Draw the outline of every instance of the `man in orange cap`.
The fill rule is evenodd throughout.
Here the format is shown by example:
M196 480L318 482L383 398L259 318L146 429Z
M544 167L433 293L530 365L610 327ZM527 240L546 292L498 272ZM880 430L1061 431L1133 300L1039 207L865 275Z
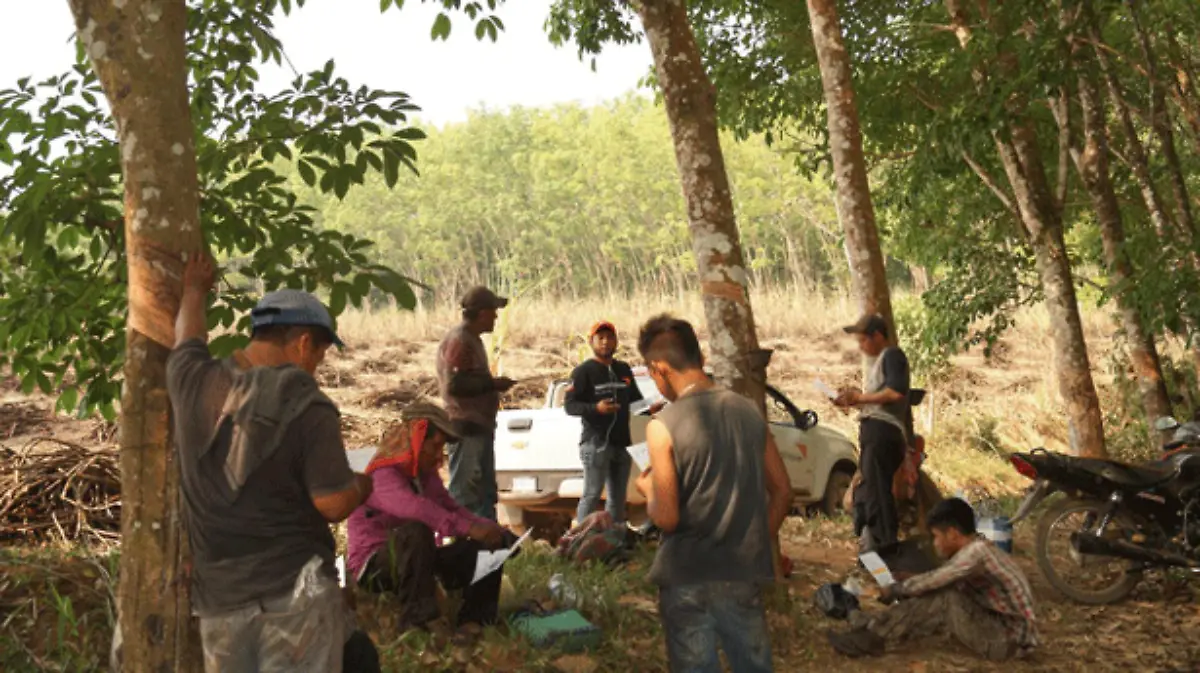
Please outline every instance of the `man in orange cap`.
M618 526L624 527L627 484L632 462L627 450L631 443L630 424L630 405L644 399L636 384L631 366L615 358L618 342L615 326L605 320L593 325L589 333L589 341L595 356L576 367L571 376L572 382L567 392L565 408L567 413L582 418L580 455L584 470L584 491L577 508L577 521L581 521L597 508L601 492L607 484L607 511Z

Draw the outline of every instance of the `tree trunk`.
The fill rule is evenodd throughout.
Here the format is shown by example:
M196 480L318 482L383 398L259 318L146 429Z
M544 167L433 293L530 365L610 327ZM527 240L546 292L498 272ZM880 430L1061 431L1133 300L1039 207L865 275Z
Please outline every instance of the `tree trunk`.
M843 41L835 0L808 0L807 4L822 81L827 110L829 141L835 176L837 213L845 234L845 247L851 273L853 290L863 314L880 313L892 328L889 335L895 343L895 329L883 255L881 251L863 149L860 125L851 75L851 62Z
M1060 218L1051 197L1034 129L1018 103L1009 103L1014 119L1009 125L1011 139L997 138L997 143L1035 258L1051 322L1055 366L1060 394L1067 406L1070 447L1077 455L1101 458L1106 455L1102 416L1093 379Z
M1054 365L1060 395L1067 407L1070 447L1078 455L1101 458L1106 455L1102 416L1093 379L1064 238L1062 220L1051 192L1035 130L1029 119L1027 98L1019 92L1012 92L1005 103L1008 120L1004 129L994 132L995 143L1014 196L1014 201L1029 244L1033 250L1047 309L1051 320ZM955 33L964 49L971 40L971 27L959 0L944 0ZM996 75L1014 82L1020 76L1019 63L1013 53L996 54ZM986 3L979 3L983 11L987 11Z
M181 260L202 248L198 211L197 173L190 120L184 35L188 13L184 0L70 0L79 38L102 85L111 108L120 145L125 191L125 230L129 304L125 380L121 409L122 547L117 598L121 647L119 657L125 671L200 671L199 637L190 609L186 565L188 553L182 522L178 470L170 436L170 406L165 384L165 362L174 338L173 326L181 291Z
M759 349L748 292L748 278L718 133L714 89L707 75L691 29L684 0L643 0L637 7L649 42L671 129L703 299L709 334L710 363L716 379L764 407L767 354Z
M1090 28L1090 35L1094 44L1098 63L1105 76L1108 94L1121 123L1125 138L1126 156L1132 174L1138 185L1152 222L1162 244L1168 249L1178 250L1187 265L1196 273L1200 273L1200 255L1196 254L1192 232L1174 230L1165 204L1153 180L1148 156L1140 138L1128 106L1121 92L1116 73L1100 40L1100 34L1094 23ZM1185 316L1184 323L1191 346L1194 368L1200 375L1200 340L1197 336L1197 326Z
M1158 78L1157 63L1150 40L1139 19L1136 3L1130 0L1130 13L1136 30L1140 48L1144 58L1151 91L1150 108L1151 127L1158 139L1163 158L1168 170L1173 196L1176 202L1176 213L1179 229L1192 241L1196 233L1186 182L1176 149L1170 114L1166 104L1164 87Z
M1129 354L1146 416L1149 421L1169 414L1171 408L1154 337L1146 325L1127 288L1134 278L1131 260L1126 249L1121 210L1110 176L1108 141L1104 106L1090 68L1081 72L1079 78L1079 97L1084 129L1084 143L1082 151L1073 154L1081 178L1093 204L1100 230L1105 259L1112 281L1123 289L1117 295L1120 323L1128 340ZM1081 62L1078 67L1087 68Z

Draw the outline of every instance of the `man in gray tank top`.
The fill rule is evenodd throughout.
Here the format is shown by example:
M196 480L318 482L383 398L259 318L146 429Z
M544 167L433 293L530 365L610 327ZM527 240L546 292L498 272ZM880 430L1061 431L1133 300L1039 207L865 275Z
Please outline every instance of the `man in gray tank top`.
M690 324L666 315L651 320L642 328L638 347L661 394L672 403L646 427L651 467L638 478L637 487L647 497L649 516L664 534L649 576L660 588L660 613L666 638L671 670L704 673L722 671L717 646L723 649L734 673L772 672L772 660L761 587L774 579L772 543L790 506L791 492L784 464L760 410L750 400L712 383L705 373L698 340Z
M855 325L845 327L844 331L857 337L860 349L868 359L867 377L862 391L844 390L834 403L842 407L855 407L859 409L860 433L860 473L862 481L854 492L854 517L856 534L860 535L860 547L863 551L874 550L886 551L896 544L899 525L896 503L892 491L893 480L896 472L902 465L912 433L912 414L909 400L910 374L906 355L898 347L890 345L888 325L879 314L862 317Z

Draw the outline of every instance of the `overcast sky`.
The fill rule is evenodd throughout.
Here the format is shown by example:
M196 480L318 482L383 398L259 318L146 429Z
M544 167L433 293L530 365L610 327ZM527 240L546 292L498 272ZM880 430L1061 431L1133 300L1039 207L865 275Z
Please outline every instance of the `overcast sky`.
M320 68L329 57L335 59L338 73L354 84L407 92L422 109L421 118L437 124L465 119L467 110L478 107L541 106L573 101L591 104L619 96L635 87L651 64L646 44L610 48L597 60L597 71L592 73L589 63L579 61L573 48L556 49L546 38L542 28L551 0L509 0L498 12L506 27L496 43L476 41L472 23L463 15L454 16L454 29L448 41L431 42L430 29L437 12L434 6L409 0L403 10L380 14L378 0L309 0L305 7L277 20L277 33L293 63L301 72ZM0 0L0 25L5 28L0 44L0 88L8 88L22 76L44 77L64 71L73 62L72 23L67 0ZM291 71L271 64L260 67L263 91L274 92L293 77Z

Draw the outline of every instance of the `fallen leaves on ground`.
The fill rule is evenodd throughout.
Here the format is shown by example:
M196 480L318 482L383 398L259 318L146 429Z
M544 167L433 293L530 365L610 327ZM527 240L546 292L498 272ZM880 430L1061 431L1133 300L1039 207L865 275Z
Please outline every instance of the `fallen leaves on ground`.
M581 654L565 655L558 658L553 661L554 668L562 673L593 673L598 670L599 664L589 656Z

